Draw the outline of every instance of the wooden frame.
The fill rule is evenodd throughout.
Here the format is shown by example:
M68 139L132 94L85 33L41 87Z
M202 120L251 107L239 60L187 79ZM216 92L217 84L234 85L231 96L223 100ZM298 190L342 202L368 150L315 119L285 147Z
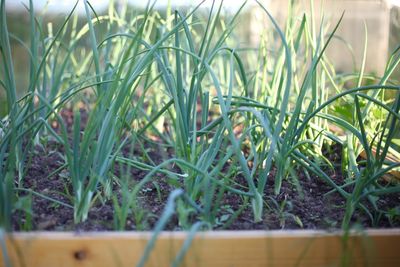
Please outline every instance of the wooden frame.
M368 230L358 233L351 233L346 242L341 232L330 233L322 231L303 230L295 231L227 231L205 232L198 233L194 239L182 262L182 266L217 267L258 266L340 266L344 265L349 266L400 266L400 229L390 229L386 230ZM5 241L9 258L13 267L27 266L32 267L53 267L94 266L98 267L123 266L136 266L152 233L150 232L120 232L76 233L44 232L34 232L30 233L18 233L8 234ZM156 267L169 266L175 258L188 234L184 232L163 232L159 237L146 265ZM5 266L4 255L0 254L0 266Z

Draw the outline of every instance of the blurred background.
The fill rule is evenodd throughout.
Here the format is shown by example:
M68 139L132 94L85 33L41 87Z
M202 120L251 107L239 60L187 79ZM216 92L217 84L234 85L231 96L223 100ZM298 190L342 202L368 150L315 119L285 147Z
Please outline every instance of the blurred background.
M296 13L300 14L312 12L315 16L317 25L323 20L333 28L344 11L344 17L336 37L327 49L327 54L338 72L349 72L356 71L361 65L365 42L367 43L366 64L366 72L378 75L383 73L389 55L400 43L400 0L293 0L296 4ZM257 47L263 30L271 25L254 0L249 0L241 14L238 35L241 46L252 47ZM7 19L9 31L24 43L29 43L29 18L27 9L30 0L6 0ZM38 17L47 24L47 31L56 30L58 22L62 21L75 4L76 0L32 0ZM13 38L12 45L15 71L18 88L23 92L27 88L28 78L27 68L28 55L20 42ZM288 14L289 0L259 0L282 25ZM199 3L202 1L176 0L157 0L154 7L162 11L168 7L186 9ZM227 0L223 2L225 16L229 16L235 13L245 1ZM130 8L139 10L145 8L147 0L114 0L113 3L118 6L129 4ZM94 0L89 1L99 15L106 11L111 0ZM4 90L0 88L0 115L4 114L5 108ZM85 12L83 2L79 1L76 13L82 15L83 22ZM214 1L207 0L201 5L205 9L209 9ZM399 81L400 71L394 75ZM215 0L218 5L222 0Z

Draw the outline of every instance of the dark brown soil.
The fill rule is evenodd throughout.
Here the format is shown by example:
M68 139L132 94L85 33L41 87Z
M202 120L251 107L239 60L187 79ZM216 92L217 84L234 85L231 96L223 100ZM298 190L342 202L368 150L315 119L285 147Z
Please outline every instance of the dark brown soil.
M346 202L337 192L327 194L332 188L326 184L319 178L314 176L308 177L303 170L297 170L299 184L297 185L290 179L284 180L282 186L280 195L275 196L273 192L275 169L268 176L268 182L264 195L266 202L262 223L254 223L253 216L250 203L242 197L232 193L224 192L216 218L215 229L235 229L239 230L262 229L339 229L343 219ZM73 209L44 198L35 194L30 194L25 191L21 191L20 196L31 196L32 202L30 207L25 207L25 212L20 210L15 211L13 215L13 226L14 230L92 231L114 230L114 206L111 200L103 201L97 198L85 222L77 225L73 223ZM66 169L53 173L65 163L62 157L62 148L53 141L49 141L46 145L34 148L31 164L21 187L30 189L35 192L52 199L71 205L73 192ZM154 179L155 183L148 183L140 193L138 206L142 213L142 220L140 225L136 224L133 214L129 216L126 225L126 230L150 230L157 221L163 210L169 194L174 188L164 175L157 174ZM352 219L352 223L364 227L375 227L380 228L400 226L400 219L398 215L388 216L384 213L393 208L399 209L400 199L400 194L392 194L381 198L376 202L382 211L381 216L374 216L380 219L373 222L364 212L357 210ZM338 185L345 184L340 169L340 160L341 150L339 145L330 148L326 155L332 163L337 165L335 170L326 170L331 177ZM158 163L162 162L166 156L171 156L171 152L164 148L157 147L152 144L146 144L146 148L152 160ZM134 184L142 179L148 172L132 168L127 178L129 183ZM175 216L168 225L166 229L171 230L182 230ZM120 186L113 184L113 194L121 201ZM113 172L119 176L121 167L116 165ZM72 115L64 112L63 117L68 122ZM238 176L236 182L245 185L244 179ZM32 216L31 230L27 210ZM235 219L231 216L238 210L241 211ZM123 153L129 155L130 147L124 149ZM369 207L368 203L364 204Z
M254 223L250 203L243 206L244 201L240 196L230 193L224 193L221 208L217 217L221 221L214 227L221 230L232 213L242 208L243 212L224 229L293 229L329 229L339 228L344 215L345 205L344 199L337 193L325 195L332 188L316 177L309 179L299 171L301 193L290 180L284 180L280 194L275 196L273 192L274 171L270 174L268 185L265 193L267 206L265 210L264 219L261 223ZM73 210L69 208L32 194L32 222L33 230L59 230L63 231L74 230L96 231L105 230L113 230L114 207L112 201L101 202L97 201L91 210L87 221L78 225L73 224ZM72 205L71 196L73 190L69 187L64 186L69 183L67 172L63 170L53 175L49 175L62 165L64 161L57 151L56 143L51 143L45 148L37 148L33 157L31 166L24 180L23 186L50 198ZM141 201L140 205L145 211L144 229L151 229L163 210L167 198L173 187L166 182L164 175L156 175L157 187L150 182L140 194ZM359 224L363 227L391 227L400 226L400 221L398 217L390 223L386 216L382 216L380 221L373 224L366 214L359 211L353 216L353 222ZM379 199L378 204L383 210L398 207L400 200L400 194L395 194ZM23 212L19 211L14 213L13 220L14 229L19 231L26 220ZM147 172L136 169L131 169L132 180L139 181L145 176ZM340 171L331 172L331 177L339 184L343 183ZM127 222L126 230L137 230L132 215ZM177 220L175 217L167 228L171 230L177 230L181 229L177 224ZM120 195L117 185L114 194ZM238 177L239 183L242 178Z

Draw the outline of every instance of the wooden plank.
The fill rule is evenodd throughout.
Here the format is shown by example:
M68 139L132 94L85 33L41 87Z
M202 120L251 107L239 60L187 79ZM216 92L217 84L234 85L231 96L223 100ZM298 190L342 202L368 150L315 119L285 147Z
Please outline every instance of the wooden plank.
M400 254L398 248L400 244L400 228L389 230L369 230L361 234L352 234L347 243L342 240L340 233L328 233L320 231L239 231L206 232L198 233L184 259L181 266L218 267L233 267L244 266L248 267L269 266L339 266L344 257L348 258L348 266L400 266ZM17 233L6 237L7 250L14 267L24 266L37 267L67 267L82 266L87 267L136 266L152 233L124 232L90 233L57 233L39 232L37 233ZM161 234L151 254L146 266L151 267L170 266L187 236L186 232L166 232ZM0 266L5 266L4 259L0 255ZM348 245L346 250L344 244Z
M391 170L381 177L384 179L388 182L394 182L399 183L400 181L400 168L396 168ZM400 161L400 157L398 152L396 151L394 151L392 152L397 154L391 154L389 149L389 152L386 157L385 160L390 162L393 163L399 163ZM360 154L360 155L363 159L367 159L367 155L365 151L363 150ZM376 148L372 148L372 153L375 157L376 153Z

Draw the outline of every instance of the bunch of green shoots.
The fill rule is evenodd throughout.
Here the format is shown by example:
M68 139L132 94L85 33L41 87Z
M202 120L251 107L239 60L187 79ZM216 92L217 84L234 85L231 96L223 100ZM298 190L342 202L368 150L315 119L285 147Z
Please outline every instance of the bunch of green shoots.
M46 32L34 12L32 0L29 7L31 42L26 48L30 58L29 71L29 84L22 97L18 98L10 43L10 38L23 42L8 32L4 0L2 0L0 14L1 74L0 86L6 90L8 116L1 121L0 144L0 223L7 229L11 228L10 219L17 200L26 192L46 197L22 186L36 145L43 145L52 137L63 149L64 163L57 171L65 170L68 175L66 182L72 186L72 204L60 203L74 210L74 223L85 221L94 202L113 199L115 210L115 228L123 230L132 212L139 229L144 218L138 200L142 188L149 182L157 184L155 173L162 173L174 189L164 215L157 227L159 232L172 215L175 204L180 225L188 230L195 221L195 226L215 227L221 203L226 193L240 195L245 201L250 200L255 222L263 221L265 193L269 175L275 166L274 192L279 195L283 179L290 178L301 192L298 170L304 171L309 179L318 175L347 201L343 227L348 227L355 209L361 208L374 220L375 216L365 206L365 198L371 203L376 213L381 213L376 202L378 196L398 192L400 187L390 184L383 187L380 178L400 164L387 161L399 120L399 87L390 83L390 77L400 61L398 50L394 52L382 77L376 85L362 86L366 78L376 82L364 73L365 58L360 72L347 78L356 80L357 87L345 90L344 79L338 76L324 53L340 25L341 19L331 28L327 28L323 16L317 28L311 0L311 16L304 15L297 21L292 0L285 27L281 28L267 10L259 3L272 25L263 35L259 49L241 49L233 34L245 4L232 16L224 18L221 5L213 4L205 19L198 12L202 4L186 12L167 10L165 17L149 4L143 12L129 11L126 5L119 10L111 3L105 15L95 13L88 1L84 1L86 22L81 26L73 8L54 34L51 25ZM324 147L335 142L341 144L345 152L343 163L349 179L345 185L336 184L325 171L334 168L322 154ZM164 149L172 148L173 156L156 165L146 151L145 143L155 143ZM333 111L343 102L354 103L350 118L344 118ZM68 126L60 115L60 111L71 107L73 111L73 124ZM130 176L131 167L149 172L136 184ZM348 137L345 141L329 130L328 123L342 128ZM383 114L378 122L367 119L375 110ZM387 101L384 97L386 91L396 92L394 101ZM123 175L115 175L116 166L128 169ZM115 185L121 188L120 199L112 194ZM86 122L82 118L82 103L89 116ZM365 162L356 159L363 150L367 156ZM141 157L134 156L132 150L140 147ZM128 147L132 153L128 156L120 151ZM59 124L56 130L50 126L54 119ZM244 177L245 184L238 184L238 177Z

